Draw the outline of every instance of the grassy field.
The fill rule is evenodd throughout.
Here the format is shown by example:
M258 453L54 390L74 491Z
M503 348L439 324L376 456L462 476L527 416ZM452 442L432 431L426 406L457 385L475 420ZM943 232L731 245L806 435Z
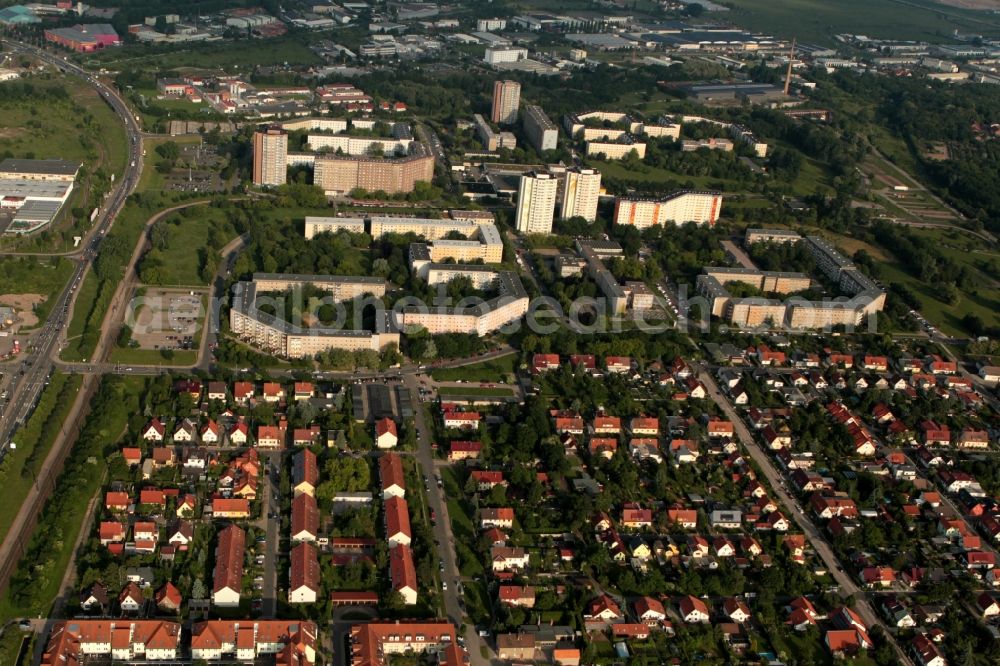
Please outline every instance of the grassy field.
M162 279L156 281L157 286L201 286L207 283L198 277L201 266L200 251L208 246L208 240L212 228L218 229L227 243L236 236L236 232L227 220L224 211L210 206L199 206L188 211L186 216L184 210L168 216L166 220L178 221L178 224L159 222L166 230L166 247L162 249L153 249L140 262L140 275L145 279L145 274L141 271L142 263L149 257L155 257L162 261L162 268L157 272Z
M73 262L64 258L43 258L23 256L21 257L0 257L0 294L41 294L46 300L35 307L35 312L40 322L44 322L59 294L72 275L74 268Z
M193 45L184 49L165 49L143 45L138 45L117 49L111 49L84 56L82 60L112 67L116 62L125 61L134 66L146 64L161 70L185 67L194 67L202 69L222 69L230 71L251 68L256 65L272 65L280 63L312 65L320 62L319 57L309 50L306 40L300 33L276 38L233 41L229 40L218 43Z
M56 437L82 383L82 375L68 375L57 372L52 375L50 383L42 393L38 405L27 423L15 433L12 440L17 446L0 464L0 542L4 538Z
M935 285L926 284L910 274L889 249L857 239L827 233L839 248L850 254L863 248L876 259L881 269L884 284L899 283L911 289L922 301L921 313L932 323L948 334L965 336L971 333L964 328L961 320L967 314L979 315L987 326L1000 325L1000 287L982 271L980 264L984 261L1000 262L1000 253L981 251L975 239L957 230L927 229L911 229L913 234L933 239L944 254L974 271L980 286L972 293L963 293L959 302L952 304L941 300L941 290Z
M144 163L144 168L137 186L137 191L144 192L162 192L164 188L164 176L155 168L155 164L159 159L155 151L156 147L168 142L172 142L179 145L196 144L200 141L201 137L197 135L193 136L181 136L165 138L145 139L142 146L146 152L146 159Z
M499 380L505 375L513 374L515 370L514 365L517 355L512 354L505 356L455 368L441 368L432 370L431 375L435 381L489 381L494 382Z
M835 43L834 36L840 33L864 34L885 39L927 40L933 42L947 41L955 30L995 35L1000 33L1000 20L987 13L963 10L928 0L841 0L835 3L817 0L722 0L734 9L724 17L745 28L787 38L797 37L800 42Z
M30 663L31 659L31 654L26 655L26 660L22 662L17 661L23 641L30 640L32 634L19 631L16 626L10 626L5 630L3 635L0 639L0 664L15 666L21 666L21 663Z
M75 221L70 212L76 207L89 213L93 206L92 193L93 186L108 187L111 174L121 175L126 164L128 147L124 128L117 116L94 89L71 77L58 76L50 79L33 78L30 85L36 90L31 97L6 100L0 94L0 152L21 158L58 158L82 162L83 167L74 191L51 228L24 238L4 239L3 246L32 251L64 251L72 246L73 236L81 234L91 225L84 215ZM60 87L68 93L65 97L52 96Z

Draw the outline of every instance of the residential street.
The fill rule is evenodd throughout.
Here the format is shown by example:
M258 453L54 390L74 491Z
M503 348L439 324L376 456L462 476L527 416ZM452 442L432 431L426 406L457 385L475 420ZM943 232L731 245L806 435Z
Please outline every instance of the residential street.
M429 428L422 409L418 407L415 411L414 421L418 432L418 450L417 459L423 474L429 479L429 490L426 494L429 508L435 512L437 520L433 528L434 537L439 546L439 557L444 560L445 566L443 577L448 584L448 588L443 594L447 619L454 623L457 631L463 622L463 612L460 603L459 585L460 577L455 550L452 544L454 540L444 492L436 483L439 474L435 462ZM488 647L478 635L473 625L468 623L464 635L472 666L485 666L491 662L483 658L480 651L482 647ZM414 374L405 374L404 383L414 396L419 395L419 383L418 376ZM408 490L410 492L421 492L420 488Z
M843 569L829 544L820 530L800 508L793 496L785 487L783 477L767 454L756 442L740 415L734 408L726 396L722 394L713 377L698 364L692 364L697 371L698 378L706 388L709 396L723 411L727 419L733 423L735 431L745 449L763 473L780 501L788 509L787 514L803 532L826 568L837 582L841 596L853 596L856 601L855 609L869 627L880 626L890 640L902 664L912 664L911 660L899 646L866 597L865 593Z

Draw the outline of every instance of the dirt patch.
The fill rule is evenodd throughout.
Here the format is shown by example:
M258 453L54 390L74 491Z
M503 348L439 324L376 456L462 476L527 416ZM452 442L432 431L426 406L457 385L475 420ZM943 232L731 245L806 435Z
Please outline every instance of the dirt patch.
M11 139L16 137L24 131L24 129L19 127L0 127L0 139Z
M39 294L8 294L0 295L0 305L13 307L17 312L18 318L21 326L26 327L31 327L38 324L38 319L33 311L34 306L44 302L46 300L46 296Z

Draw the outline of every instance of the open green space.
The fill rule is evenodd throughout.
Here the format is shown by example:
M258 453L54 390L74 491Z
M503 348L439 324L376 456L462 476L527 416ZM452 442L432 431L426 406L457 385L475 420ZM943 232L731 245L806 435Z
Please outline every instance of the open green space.
M436 368L431 371L431 375L435 381L488 381L492 382L501 381L504 376L513 374L515 370L514 365L517 355L513 353L505 356L454 368Z
M105 462L125 430L130 415L140 412L138 398L145 380L138 377L105 376L91 403L91 410L56 482L59 491L50 496L43 509L37 526L6 591L0 599L0 622L21 617L42 617L47 616L69 565L81 529L91 529L91 522L84 520L90 502L99 490L107 469Z
M886 39L925 40L933 42L949 41L954 31L994 34L1000 33L1000 22L988 13L965 10L929 0L843 0L833 3L820 0L723 0L723 4L734 8L725 18L747 29L788 38L797 37L800 42L835 43L834 36L841 33L862 34Z
M942 254L972 271L976 277L978 286L973 290L960 291L960 298L954 302L945 301L945 292L937 285L929 284L912 275L890 249L876 243L825 232L848 256L859 250L865 250L874 258L879 269L882 282L887 285L898 283L910 289L921 301L921 313L933 324L946 334L962 336L973 335L962 322L963 317L970 314L979 316L987 326L1000 326L1000 285L984 271L983 263L988 262L1000 267L1000 253L982 250L976 238L959 230L909 228L910 233L933 240Z
M17 627L12 625L6 628L0 640L0 663L15 666L21 666L22 663L30 663L31 657L29 653L25 661L18 661L18 657L21 652L21 647L23 642L31 639L32 634L20 631Z
M180 145L196 144L201 140L201 136L194 135L190 136L181 136L166 138L148 138L143 140L143 147L146 153L143 171L137 186L137 192L163 192L165 181L163 174L154 167L157 160L156 148L165 143L171 142Z
M0 542L4 539L58 434L82 384L82 376L55 372L42 393L37 406L25 425L16 431L11 440L17 445L0 461Z
M513 389L502 387L462 386L446 386L438 388L438 393L443 397L463 396L502 397L509 397L513 395Z
M104 66L112 66L118 62L126 62L133 66L147 64L162 70L183 67L194 67L202 69L221 69L235 71L259 65L273 66L277 63L286 63L290 65L308 65L320 63L320 59L308 47L308 43L299 32L276 38L247 40L226 40L218 43L194 44L182 49L142 45L136 45L118 49L110 49L81 57L83 61Z
M120 119L95 90L74 77L60 75L49 78L34 78L22 83L6 83L0 100L0 158L7 157L44 159L55 158L78 161L82 164L75 187L59 215L50 227L26 237L3 238L3 247L32 251L65 251L72 247L74 236L82 235L90 226L89 215L98 197L110 188L112 175L120 177L127 162L127 139Z
M34 307L34 311L40 323L45 321L61 291L72 276L74 265L71 260L60 257L10 256L0 258L0 294L40 294L45 300Z
M202 286L210 283L218 267L219 250L237 235L222 209L206 206L196 206L173 213L156 222L150 231L150 240L152 247L140 260L138 268L140 280L145 284L161 286Z

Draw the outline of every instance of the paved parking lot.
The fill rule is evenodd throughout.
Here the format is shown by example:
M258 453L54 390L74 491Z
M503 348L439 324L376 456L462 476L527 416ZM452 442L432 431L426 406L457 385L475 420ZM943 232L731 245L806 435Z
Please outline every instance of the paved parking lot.
M142 349L158 350L169 349L192 349L197 347L203 316L203 292L196 291L147 288L144 295L135 299L135 314L132 318L133 340Z

